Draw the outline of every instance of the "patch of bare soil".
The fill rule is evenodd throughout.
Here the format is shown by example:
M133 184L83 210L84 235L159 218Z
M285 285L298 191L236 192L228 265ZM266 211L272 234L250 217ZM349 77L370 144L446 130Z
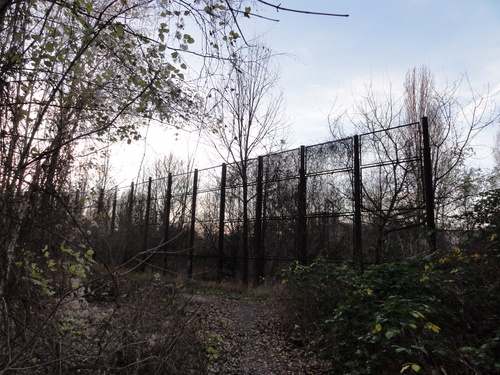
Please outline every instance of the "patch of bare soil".
M280 326L280 320L276 306L269 302L261 302L237 300L210 295L196 295L192 301L200 305L200 310L203 317L205 348L208 360L207 373L226 375L246 374L259 375L312 374L321 373L321 363L306 350L306 343L299 343L301 347L286 341Z

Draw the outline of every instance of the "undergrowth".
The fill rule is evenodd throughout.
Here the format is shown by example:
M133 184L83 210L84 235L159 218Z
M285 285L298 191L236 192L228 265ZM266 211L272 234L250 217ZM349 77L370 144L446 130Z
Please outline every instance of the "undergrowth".
M147 277L133 273L109 273L93 262L89 254L79 254L64 246L60 246L64 256L54 261L48 254L44 263L28 257L16 263L17 285L10 287L17 293L8 293L0 311L1 322L0 373L33 374L183 374L200 373L205 365L198 352L203 348L196 338L197 324L197 309L183 295L182 287L174 283L166 282L157 272Z
M500 236L499 191L495 191L477 204L477 229L471 236L471 240L463 247L403 261L371 266L360 274L348 265L336 265L320 259L306 267L294 263L285 273L284 280L291 290L291 310L295 312L296 324L316 328L309 338L314 343L318 353L329 361L329 374L384 374L407 373L442 374L500 374L500 283L497 276L500 265Z

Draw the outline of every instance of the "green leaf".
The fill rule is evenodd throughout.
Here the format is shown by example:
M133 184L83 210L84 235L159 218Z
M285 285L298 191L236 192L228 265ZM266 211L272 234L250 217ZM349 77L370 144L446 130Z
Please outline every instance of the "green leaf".
M94 250L90 249L86 252L85 257L88 261L93 261L93 255L95 254Z
M45 50L50 53L54 51L54 43L50 42L47 42L45 45Z
M50 271L54 271L53 272L57 270L56 266L57 264L54 260L50 259L47 265L47 266Z

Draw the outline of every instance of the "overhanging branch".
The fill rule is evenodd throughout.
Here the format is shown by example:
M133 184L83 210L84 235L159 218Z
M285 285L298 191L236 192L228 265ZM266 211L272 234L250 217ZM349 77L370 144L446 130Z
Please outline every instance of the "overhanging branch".
M332 13L316 12L308 11L293 9L281 7L281 2L279 5L275 5L262 0L256 0L259 2L267 6L275 8L278 11L282 10L285 11L304 14L313 15L329 16L336 17L349 17L349 15L347 14L338 14Z

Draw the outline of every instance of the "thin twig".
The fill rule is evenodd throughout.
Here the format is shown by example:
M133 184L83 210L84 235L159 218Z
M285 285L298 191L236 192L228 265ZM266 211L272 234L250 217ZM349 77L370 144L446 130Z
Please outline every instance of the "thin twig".
M349 15L347 14L339 14L331 13L317 12L307 11L294 9L286 8L281 7L281 2L279 5L275 5L262 0L256 0L259 2L263 4L274 8L278 11L282 10L285 11L298 13L312 15L330 16L335 17L349 17Z

